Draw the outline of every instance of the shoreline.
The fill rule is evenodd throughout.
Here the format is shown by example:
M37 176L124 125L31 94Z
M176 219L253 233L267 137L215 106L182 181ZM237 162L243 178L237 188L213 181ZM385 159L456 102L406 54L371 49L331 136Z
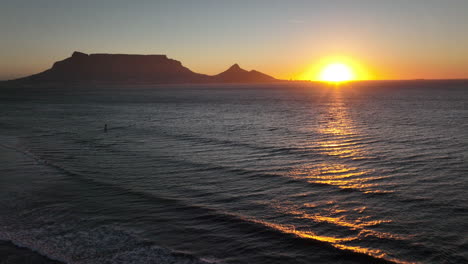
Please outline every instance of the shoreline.
M65 263L55 260L49 258L40 254L37 252L25 247L21 247L16 245L9 241L0 240L0 263L6 263L13 264L17 263L20 264L24 263L45 264L65 264Z

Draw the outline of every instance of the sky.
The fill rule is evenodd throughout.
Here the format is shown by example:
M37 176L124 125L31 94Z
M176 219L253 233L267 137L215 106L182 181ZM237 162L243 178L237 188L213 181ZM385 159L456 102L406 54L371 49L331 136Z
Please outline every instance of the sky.
M336 61L345 62L351 66L359 79L425 79L468 78L468 0L326 0L322 1L314 0L178 0L158 1L82 0L78 1L56 0L0 0L0 80L16 78L39 72L51 67L54 62L70 56L74 50L89 53L166 54L198 73L217 74L235 63L248 70L255 69L282 79L314 79L318 70L326 63Z

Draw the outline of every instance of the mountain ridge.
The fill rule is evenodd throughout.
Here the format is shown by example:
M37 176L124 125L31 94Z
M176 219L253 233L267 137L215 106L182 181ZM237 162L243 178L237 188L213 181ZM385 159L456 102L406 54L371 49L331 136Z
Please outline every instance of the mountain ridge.
M88 54L78 51L74 51L71 56L62 60L53 63L52 67L42 72L14 80L10 80L10 82L32 83L80 83L141 84L161 84L184 83L256 83L277 82L281 80L255 70L248 71L243 69L236 63L231 66L227 70L215 75L209 75L197 73L184 66L180 61L169 58L165 55L160 54L152 55L126 54L112 54L102 53Z

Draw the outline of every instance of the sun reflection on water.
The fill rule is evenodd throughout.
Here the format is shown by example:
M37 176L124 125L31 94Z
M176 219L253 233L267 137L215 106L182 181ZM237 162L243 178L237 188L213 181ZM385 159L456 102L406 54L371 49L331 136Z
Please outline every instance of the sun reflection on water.
M366 143L367 138L359 131L359 127L353 119L349 112L345 96L341 90L333 90L334 91L328 94L330 100L324 106L326 110L319 115L319 125L315 128L315 132L319 135L316 139L310 142L310 147L317 150L321 154L333 157L318 163L310 163L302 164L289 172L288 176L292 178L304 180L310 183L335 186L341 189L349 189L358 190L365 193L387 193L392 191L382 190L376 182L387 177L378 174L374 170L367 168L349 165L349 161L356 161L371 158L371 154L366 150Z
M333 208L324 212L322 211L312 214L291 205L287 206L276 205L275 210L282 212L280 213L291 215L298 219L303 219L312 221L316 223L326 223L341 227L345 227L358 232L358 234L354 237L349 237L341 241L349 241L367 236L373 236L379 238L401 240L407 239L405 237L391 233L376 231L369 228L385 223L393 222L390 220L368 220L370 216L361 216L354 219L349 219L348 214L351 213L344 209L338 209Z
M362 160L372 158L372 153L366 149L366 143L369 139L363 134L349 112L345 99L340 90L334 90L330 95L329 101L326 105L326 111L320 114L318 126L315 127L313 133L319 135L310 141L310 148L315 150L327 157L318 161L303 163L289 171L288 177L313 184L318 184L333 187L337 190L344 189L367 194L392 192L384 189L379 185L379 181L389 176L381 175L378 171L365 166L359 165ZM383 258L398 263L408 263L393 258L376 245L368 246L359 245L364 238L371 237L384 240L407 240L407 237L379 230L381 226L393 222L388 219L382 219L373 215L366 214L367 208L361 204L353 208L348 205L341 206L335 201L319 201L313 202L294 203L282 201L270 206L276 211L284 215L288 215L294 219L296 225L284 225L268 223L263 223L273 228L305 238L326 242L339 249L361 253L378 258ZM306 192L294 196L304 199L309 196ZM315 227L317 231L310 231Z
M278 224L266 221L262 221L253 219L249 219L249 221L257 223L279 231L283 233L290 234L301 238L314 240L327 243L329 245L338 249L350 251L363 254L377 258L389 260L395 263L410 264L411 262L402 261L391 257L384 251L380 249L364 247L356 245L349 245L346 243L351 243L356 240L361 236L362 236L360 232L358 236L339 237L320 235L310 230L303 230L293 225L288 225ZM372 235L378 236L380 233L384 237L394 239L404 239L399 237L391 237L391 234L375 232ZM357 230L358 228L365 229L359 225L355 225L348 223L353 226L357 226ZM342 221L337 221L333 223L339 223ZM380 223L371 223L375 225ZM371 233L372 231L368 231Z
M377 189L380 186L374 182L385 178L388 176L374 176L375 172L374 170L366 169L360 169L356 167L351 167L346 165L333 162L328 162L330 163L305 164L290 171L288 175L289 177L300 180L304 180L313 184L319 184L335 186L341 189L352 189L367 193L387 193L391 191Z
M343 158L362 159L368 157L363 147L359 142L361 136L347 110L346 104L339 90L331 94L331 101L328 105L327 110L323 115L317 132L323 137L317 142L320 151L324 154L332 156L337 156Z

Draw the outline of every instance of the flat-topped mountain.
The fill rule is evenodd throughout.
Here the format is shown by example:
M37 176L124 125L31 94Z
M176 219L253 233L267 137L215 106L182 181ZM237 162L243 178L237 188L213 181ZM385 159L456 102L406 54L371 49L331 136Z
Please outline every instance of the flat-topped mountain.
M87 54L79 52L74 52L72 56L61 61L55 62L51 68L43 72L33 75L15 80L14 81L30 83L90 83L110 83L123 84L142 83L146 84L181 83L247 83L274 82L279 80L272 77L254 70L250 71L243 70L236 64L220 74L212 76L203 74L196 73L185 67L177 60L170 59L165 55L139 55L117 54Z

